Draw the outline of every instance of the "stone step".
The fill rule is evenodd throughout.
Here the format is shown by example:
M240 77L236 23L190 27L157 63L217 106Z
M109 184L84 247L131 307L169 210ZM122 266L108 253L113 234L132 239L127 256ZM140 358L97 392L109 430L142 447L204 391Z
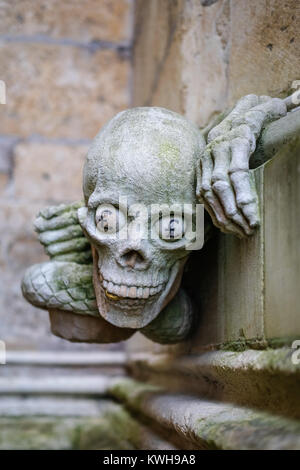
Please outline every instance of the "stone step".
M227 449L231 450L276 449L286 450L291 449L300 449L300 422L277 415L244 407L237 406L229 403L219 402L181 393L170 393L151 384L142 383L131 379L124 379L110 387L109 394L119 400L130 410L147 420L148 424L165 433L171 442L175 442L180 449Z
M14 351L8 350L6 353L6 365L13 365L44 366L65 366L70 367L74 366L77 367L82 366L117 367L123 367L126 363L126 356L124 352L115 351L75 352L37 351Z
M5 377L0 378L0 395L69 395L102 396L107 394L107 391L113 380L111 377L103 375L93 376L59 376L50 375L40 378L27 376L21 377Z
M218 350L205 352L195 355L172 357L168 354L151 354L135 352L130 355L129 362L129 368L133 376L139 380L150 382L164 387L170 391L195 394L210 399L232 402L238 405L263 409L278 414L300 419L299 408L300 382L300 364L294 364L292 356L296 349L284 347L279 349L255 350L248 349L243 352Z
M91 399L56 397L20 397L2 396L0 402L0 450L32 449L36 450L53 449L81 449L104 450L159 449L170 450L175 448L172 444L133 418L121 404L114 403L111 399Z
M0 405L0 417L45 416L82 416L86 417L91 416L95 417L100 416L103 410L111 401L103 399L64 397L47 397L31 396L27 397L11 396L1 396Z

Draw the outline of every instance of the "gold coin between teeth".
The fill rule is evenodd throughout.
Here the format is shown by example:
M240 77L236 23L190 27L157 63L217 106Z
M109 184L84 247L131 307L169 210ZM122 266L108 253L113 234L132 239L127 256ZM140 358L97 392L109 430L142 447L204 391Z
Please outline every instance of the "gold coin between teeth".
M109 291L105 290L105 294L108 299L113 300L120 300L120 298L118 296L108 292Z

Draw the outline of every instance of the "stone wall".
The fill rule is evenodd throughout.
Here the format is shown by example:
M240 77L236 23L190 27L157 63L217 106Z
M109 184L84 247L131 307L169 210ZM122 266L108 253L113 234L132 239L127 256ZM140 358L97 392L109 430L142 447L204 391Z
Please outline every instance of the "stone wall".
M104 123L120 110L129 106L130 51L131 45L131 0L95 0L62 2L58 0L7 0L0 3L0 79L5 81L7 90L6 105L1 104L0 163L0 338L6 341L8 347L29 348L70 347L67 342L61 341L50 334L47 313L31 307L22 297L20 290L20 281L26 267L46 259L33 231L32 222L38 210L47 205L77 200L82 197L81 182L81 172L86 151L92 139Z
M201 127L205 126L213 116L233 104L238 98L249 93L265 94L279 97L288 95L293 80L299 79L300 35L299 28L300 18L299 14L300 6L298 0L288 0L283 3L279 0L217 0L213 1L201 0L153 0L149 1L137 0L136 7L134 67L134 105L156 105L169 108L185 115Z

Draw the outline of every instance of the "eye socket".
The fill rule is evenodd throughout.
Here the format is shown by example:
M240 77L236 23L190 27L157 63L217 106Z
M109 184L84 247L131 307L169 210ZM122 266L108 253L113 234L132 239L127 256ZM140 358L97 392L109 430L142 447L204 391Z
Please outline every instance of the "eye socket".
M165 216L159 219L155 224L155 228L160 238L168 242L171 242L179 240L183 238L185 230L185 223L183 215L174 215L170 214L169 216Z
M117 208L110 204L102 204L98 206L95 217L95 221L97 228L97 230L103 233L110 234L118 232L125 224L125 218L124 214L117 209Z

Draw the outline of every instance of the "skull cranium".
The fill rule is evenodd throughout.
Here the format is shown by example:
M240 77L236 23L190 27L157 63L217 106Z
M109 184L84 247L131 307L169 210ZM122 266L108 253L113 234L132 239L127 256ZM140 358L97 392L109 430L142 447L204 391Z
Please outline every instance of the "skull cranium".
M139 224L144 235L148 234L154 220L149 220L150 209L153 204L196 204L196 183L195 170L205 143L200 131L183 117L169 110L153 108L133 108L120 113L111 120L97 135L88 153L84 169L83 186L86 207L79 209L79 220L92 245L94 270L93 278L99 312L107 321L119 327L141 328L147 325L156 317L175 295L180 285L183 269L189 253L185 248L184 239L172 240L152 239L151 236L139 237L128 231L126 237L115 236L121 233L124 221L129 218L133 225L136 220L133 213L128 213L128 207L144 205L147 209L145 217L139 217ZM127 206L119 203L126 199ZM143 211L136 210L136 214Z

